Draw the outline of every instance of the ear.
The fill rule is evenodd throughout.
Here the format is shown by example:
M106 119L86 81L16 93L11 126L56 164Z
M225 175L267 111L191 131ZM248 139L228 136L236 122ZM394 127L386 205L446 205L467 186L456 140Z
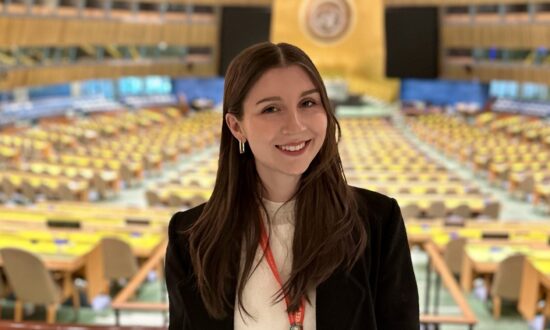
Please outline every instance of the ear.
M226 123L232 134L237 140L244 142L246 141L246 135L243 128L241 124L235 115L230 113L227 113L225 117Z

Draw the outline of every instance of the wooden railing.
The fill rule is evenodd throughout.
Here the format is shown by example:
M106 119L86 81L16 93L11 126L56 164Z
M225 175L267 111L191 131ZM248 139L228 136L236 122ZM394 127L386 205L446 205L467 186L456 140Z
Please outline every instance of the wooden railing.
M133 276L129 282L118 294L113 300L111 306L115 311L117 326L120 322L120 311L123 310L146 311L157 311L162 312L165 317L168 310L168 304L166 301L154 302L130 301L130 300L151 271L157 270L160 276L162 290L161 291L161 300L163 300L166 296L163 267L163 260L166 252L167 242L166 240L159 245L151 256L139 270L137 274ZM165 323L167 323L166 316L165 318Z
M429 260L427 264L426 298L424 306L424 312L420 317L421 324L428 326L435 326L436 328L441 324L447 324L464 325L471 329L475 326L477 320L466 300L457 282L451 273L439 251L433 242L429 241L421 245L428 256ZM441 280L449 292L453 300L459 308L461 315L439 315L438 312ZM434 304L430 313L431 274L433 268L436 273L435 294Z
M95 326L76 324L49 324L37 322L22 322L0 321L0 330L19 330L23 329L44 330L76 330L74 329L83 330L162 330L167 329L164 327L158 327L136 326Z
M429 257L427 279L426 297L424 313L420 317L421 324L428 326L436 326L443 324L465 325L472 329L477 322L476 318L465 298L457 282L446 265L444 260L437 248L430 240L422 245L423 249ZM137 274L133 277L127 285L115 298L112 303L112 307L117 311L117 326L119 321L119 311L124 310L149 311L158 311L164 313L168 312L168 304L165 302L135 302L129 301L146 277L149 272L152 271L162 263L166 248L168 242L163 242L141 268ZM439 295L441 280L449 292L453 300L459 308L461 315L438 315ZM436 281L435 285L436 293L434 305L430 313L431 274L433 267L436 274ZM161 292L163 298L165 293Z

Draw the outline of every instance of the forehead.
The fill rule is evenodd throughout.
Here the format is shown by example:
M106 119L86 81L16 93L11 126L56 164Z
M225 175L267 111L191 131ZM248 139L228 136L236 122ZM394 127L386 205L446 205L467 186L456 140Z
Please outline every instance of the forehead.
M259 98L277 96L288 96L299 95L304 91L315 88L316 86L304 69L297 65L290 65L292 66L274 68L267 70L251 88L247 97L248 100L254 100Z

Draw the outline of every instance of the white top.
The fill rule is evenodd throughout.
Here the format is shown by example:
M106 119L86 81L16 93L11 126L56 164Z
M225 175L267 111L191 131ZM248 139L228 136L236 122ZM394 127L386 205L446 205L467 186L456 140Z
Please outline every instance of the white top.
M265 258L263 258L257 268L251 275L243 290L243 302L244 306L254 319L251 318L238 308L238 294L235 301L234 330L254 329L261 330L286 330L290 328L285 300L274 304L276 293L280 290L280 286L273 274ZM288 280L292 266L292 242L294 235L294 223L295 217L294 200L286 204L273 202L264 199L264 203L272 223L269 243L283 283ZM312 304L306 302L304 324L304 330L316 330L316 324L315 309L316 289L311 289L308 294ZM257 250L253 268L264 254L260 245ZM266 218L264 222L268 230Z

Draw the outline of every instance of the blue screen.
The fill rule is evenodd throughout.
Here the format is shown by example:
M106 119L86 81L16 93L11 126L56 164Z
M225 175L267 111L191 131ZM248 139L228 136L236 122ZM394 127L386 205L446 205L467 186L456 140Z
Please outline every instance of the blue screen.
M140 95L144 94L145 90L144 82L143 78L139 77L126 77L118 79L118 87L120 96L131 96Z
M10 92L0 92L0 103L5 103L12 102L13 100L13 94Z
M519 97L519 85L516 81L493 80L490 84L489 91L489 95L492 97L498 98L515 99Z
M150 95L164 95L172 93L172 85L170 77L162 76L150 76L145 78L145 94Z
M90 80L88 81L83 81L80 86L81 96L102 96L109 99L114 99L114 83L109 80Z
M47 98L66 97L71 97L71 88L69 84L60 84L58 85L52 85L39 87L29 88L29 98L32 100Z
M522 98L530 100L538 100L543 101L547 99L548 97L548 87L545 85L533 83L525 83L523 84L522 85L522 92L521 94Z
M423 101L438 105L452 105L460 102L475 103L479 105L483 105L487 97L487 93L486 88L480 82L455 81L451 80L442 80L402 79L401 84L400 97L402 101Z

